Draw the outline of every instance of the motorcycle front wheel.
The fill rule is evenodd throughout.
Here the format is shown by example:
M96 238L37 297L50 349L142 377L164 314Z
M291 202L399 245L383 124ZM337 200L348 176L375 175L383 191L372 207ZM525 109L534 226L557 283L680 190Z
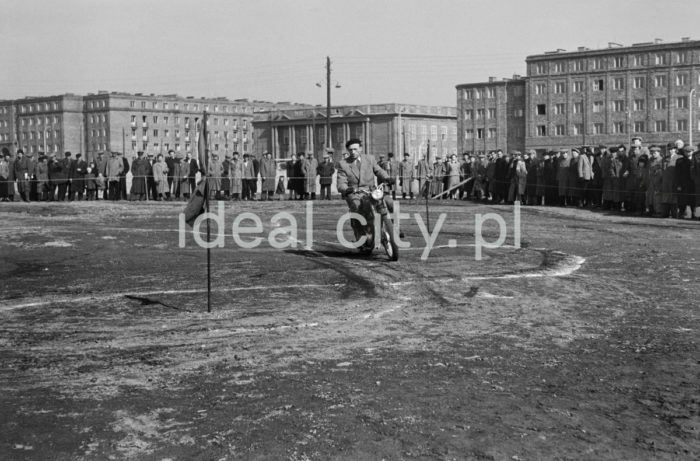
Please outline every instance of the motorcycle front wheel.
M394 236L393 222L391 220L388 216L384 216L382 220L382 236L381 241L384 248L387 254L391 261L397 261L399 257L399 249Z

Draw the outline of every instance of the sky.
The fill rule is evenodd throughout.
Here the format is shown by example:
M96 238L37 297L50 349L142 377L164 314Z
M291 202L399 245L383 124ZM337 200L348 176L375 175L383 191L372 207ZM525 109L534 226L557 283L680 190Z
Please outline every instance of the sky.
M700 40L700 0L522 0L518 1L444 0L187 0L0 0L0 100L68 93L85 94L100 90L205 97L326 104L326 55L332 59L332 105L396 103L455 106L456 85L525 74L525 57L560 48L574 51L577 47L606 48L611 41L625 45L661 39L665 42L679 42L683 36Z

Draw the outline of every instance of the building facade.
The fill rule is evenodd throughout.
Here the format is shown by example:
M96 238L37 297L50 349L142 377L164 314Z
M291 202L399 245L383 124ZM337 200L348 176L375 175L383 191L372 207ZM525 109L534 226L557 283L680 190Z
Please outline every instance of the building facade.
M463 84L457 86L457 120L458 130L461 134L458 138L458 150L463 153L470 153L479 154L498 149L509 150L523 150L525 146L525 80L516 74L512 79L498 80L494 77L490 77L489 82L481 83Z
M13 154L20 148L29 153L54 152L61 156L65 151L80 152L89 160L94 158L98 152L123 151L126 157L135 157L138 150L153 154L164 153L171 149L183 154L195 148L197 124L206 110L208 114L209 146L211 151L223 156L234 151L253 153L253 118L255 113L276 108L307 107L290 103L274 103L241 99L232 101L225 98L198 98L173 95L148 95L101 91L87 96L65 95L24 99L0 102L0 146Z
M665 144L676 139L700 142L700 98L700 41L684 40L667 44L657 41L626 46L610 43L608 48L593 50L583 47L571 52L560 50L526 57L527 77L498 81L492 78L488 83L461 84L457 86L458 132L460 150L478 152L498 149L511 150L534 149L541 151L576 146L629 144L632 137L641 137L646 144Z
M700 41L685 40L671 43L652 42L636 44L626 47L611 43L607 49L592 50L581 48L574 52L556 51L527 57L527 107L526 144L529 148L548 149L563 146L629 143L631 137L641 136L646 143L666 143L674 139L697 140L700 127L693 114L698 112L698 100L695 93L700 86Z
M388 104L337 106L331 108L330 121L330 144L334 151L334 160L342 160L346 141L352 138L362 139L365 153L376 155L393 152L398 159L402 151L410 154L414 161L427 156L431 158L457 153L457 135L456 112L454 107L399 104ZM312 107L288 110L274 110L254 115L254 132L256 156L267 150L277 159L289 158L296 153L312 153L320 160L326 148L326 107Z

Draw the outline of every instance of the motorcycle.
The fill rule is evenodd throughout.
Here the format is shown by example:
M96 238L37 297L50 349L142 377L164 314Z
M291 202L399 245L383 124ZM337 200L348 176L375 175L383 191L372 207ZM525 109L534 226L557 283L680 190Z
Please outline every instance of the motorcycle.
M384 184L379 184L370 190L361 189L356 192L361 195L360 204L358 211L366 220L366 224L362 226L362 230L367 239L360 250L364 254L371 254L374 249L379 249L383 247L387 255L391 261L397 261L399 257L399 250L394 233L393 222L389 214L389 210L384 195ZM379 238L377 239L377 233L379 233Z

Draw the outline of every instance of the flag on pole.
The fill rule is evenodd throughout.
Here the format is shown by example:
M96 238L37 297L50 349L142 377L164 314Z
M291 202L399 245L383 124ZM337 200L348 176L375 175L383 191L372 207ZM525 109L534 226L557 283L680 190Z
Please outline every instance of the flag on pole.
M206 173L208 170L208 150L207 141L208 141L206 121L207 116L206 111L198 130L198 163L202 178L192 193L184 211L186 221L188 225L192 226L196 218L205 211L206 192L206 186L207 182Z

